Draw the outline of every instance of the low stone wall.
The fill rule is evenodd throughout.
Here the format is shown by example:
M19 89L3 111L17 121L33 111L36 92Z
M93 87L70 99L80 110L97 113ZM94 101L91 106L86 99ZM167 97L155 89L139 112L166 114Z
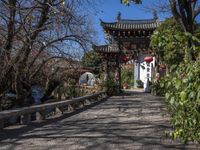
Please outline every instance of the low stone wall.
M86 96L75 98L70 100L66 100L44 104L30 106L28 107L24 107L10 110L2 111L0 113L0 129L4 128L5 126L5 120L13 117L18 118L19 121L18 124L27 124L34 120L43 120L55 114L59 114L61 115L65 112L72 112L77 110L75 109L79 109L92 104L93 103L100 101L107 98L107 94L104 92L99 92L94 94ZM35 119L33 120L32 118L33 114L35 115Z

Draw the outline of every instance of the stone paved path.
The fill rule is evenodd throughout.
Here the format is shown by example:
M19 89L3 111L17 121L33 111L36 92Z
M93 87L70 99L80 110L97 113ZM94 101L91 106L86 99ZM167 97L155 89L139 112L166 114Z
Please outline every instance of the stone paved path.
M142 150L146 150L181 149L179 150L188 149L196 149L194 145L183 145L177 141L175 142L164 136L164 131L170 129L168 122L168 117L163 114L165 114L163 101L158 97L150 96L152 95L138 92L130 92L123 96L117 97L117 96L109 98L108 100L102 103L80 113L74 115L70 117L62 116L62 117L41 123L32 124L26 127L19 129L6 129L0 133L0 149L17 150L86 150Z

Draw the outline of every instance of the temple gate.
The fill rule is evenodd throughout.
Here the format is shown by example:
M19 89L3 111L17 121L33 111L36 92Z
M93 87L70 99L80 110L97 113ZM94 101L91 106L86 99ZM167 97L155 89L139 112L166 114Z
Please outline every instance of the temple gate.
M155 59L150 63L143 62L145 57L151 55L151 51L149 48L150 41L150 37L154 31L161 23L156 17L153 19L137 20L133 20L121 19L121 14L119 13L117 17L115 22L105 22L101 20L101 25L104 30L105 36L109 44L105 45L98 46L94 46L94 50L105 57L106 63L106 72L109 79L109 71L115 71L116 75L118 75L118 79L116 79L118 87L118 91L120 94L121 84L121 64L126 63L134 63L134 84L136 87L136 81L140 79L143 83L148 77L150 81L153 74L153 69L155 66ZM115 70L112 69L114 66Z

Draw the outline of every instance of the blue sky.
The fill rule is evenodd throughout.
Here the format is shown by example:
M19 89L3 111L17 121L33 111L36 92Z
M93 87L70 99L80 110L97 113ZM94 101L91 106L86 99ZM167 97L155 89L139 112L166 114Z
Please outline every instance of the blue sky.
M141 5L133 5L127 6L120 4L120 0L99 0L102 2L97 5L97 9L99 10L99 13L95 14L94 19L94 26L98 33L98 40L97 40L99 44L104 44L104 36L103 31L100 25L100 20L98 19L102 19L104 21L110 22L115 21L115 19L119 11L121 12L121 18L126 19L152 19L153 17L152 13L150 10L146 9L146 7L150 7L152 4L153 3L158 4L159 1L157 0L143 0L143 4ZM168 14L158 14L160 20L165 20L163 19L170 15ZM166 2L168 0L160 0L161 1L159 2L164 1ZM198 17L198 20L200 20L200 17Z

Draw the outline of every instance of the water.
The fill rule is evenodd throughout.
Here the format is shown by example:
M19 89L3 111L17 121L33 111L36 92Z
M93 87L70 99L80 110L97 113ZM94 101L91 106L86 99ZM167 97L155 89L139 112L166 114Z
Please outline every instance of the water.
M34 104L41 104L41 99L44 95L45 94L44 90L41 86L35 85L36 86L32 86L31 91L32 89L32 95L31 95L34 101Z

